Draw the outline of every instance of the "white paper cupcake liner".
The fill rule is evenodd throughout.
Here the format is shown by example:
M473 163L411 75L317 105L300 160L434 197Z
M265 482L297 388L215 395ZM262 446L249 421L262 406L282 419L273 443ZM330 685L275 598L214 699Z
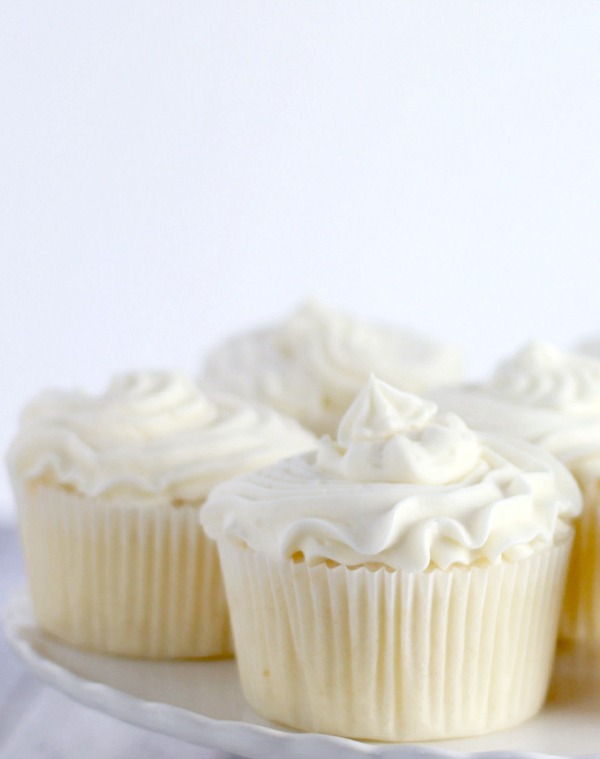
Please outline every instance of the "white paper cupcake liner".
M372 740L409 741L466 736L506 728L536 714L544 701L554 656L558 622L571 539L514 563L422 573L317 565L265 557L225 539L219 545L230 607L242 688L251 706L265 717L304 730Z
M57 488L29 485L18 495L19 520L35 617L41 627L67 642L94 651L135 656L165 658L190 658L231 655L232 649L228 614L215 543L207 538L198 523L198 508L190 505L150 507L133 503L121 503L85 497Z
M596 477L590 478L579 475L577 479L583 494L583 512L575 522L575 536L566 586L564 606L560 624L560 638L583 640L600 642L600 486Z

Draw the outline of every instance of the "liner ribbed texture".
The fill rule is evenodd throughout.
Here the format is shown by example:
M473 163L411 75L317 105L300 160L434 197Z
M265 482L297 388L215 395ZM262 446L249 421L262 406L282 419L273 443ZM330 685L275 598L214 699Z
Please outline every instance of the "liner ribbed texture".
M575 523L575 537L567 581L564 606L560 624L560 638L600 641L600 487L597 479L576 476L583 495L583 512Z
M305 730L373 740L406 741L473 735L508 727L536 714L544 701L553 662L559 614L571 540L542 550L523 560L491 566L419 573L334 567L268 558L224 539L219 546L230 608L242 688L251 706L265 717Z
M41 627L69 643L92 650L134 656L165 658L192 658L232 654L228 613L215 544L205 536L198 523L198 508L190 505L173 506L168 503L159 507L105 501L73 494L57 488L29 486L18 496L19 520L35 617Z

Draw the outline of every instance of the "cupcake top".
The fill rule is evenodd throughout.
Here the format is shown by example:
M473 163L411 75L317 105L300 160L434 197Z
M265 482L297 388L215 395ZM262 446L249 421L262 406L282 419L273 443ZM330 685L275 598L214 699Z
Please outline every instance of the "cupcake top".
M343 417L336 440L324 436L316 450L222 484L212 492L200 517L210 537L237 539L259 552L282 558L302 557L311 564L329 560L346 566L373 565L412 571L519 559L561 538L568 530L568 522L581 511L580 493L568 471L550 454L518 439L474 433L454 413L439 414L435 404L399 390L372 377Z
M242 396L266 402L281 412L294 417L317 434L334 433L342 415L372 371L386 381L411 392L420 393L433 386L458 380L462 374L462 361L459 351L415 333L365 322L333 310L316 302L309 302L300 308L280 325L235 337L213 351L207 358L204 381Z
M107 498L130 498L150 504L164 502L165 496L174 503L200 503L216 484L235 475L260 467L284 457L313 448L317 442L313 436L293 420L285 418L266 406L252 405L237 398L205 394L183 374L163 372L136 372L116 377L103 394L96 396L77 391L69 392L54 390L44 392L24 409L19 430L8 454L9 469L15 480L38 480L49 484L72 488L82 494Z
M512 358L501 364L489 381L484 383L440 388L430 394L441 407L458 412L473 428L509 433L543 446L570 467L589 466L595 458L600 473L600 359L585 355L563 352L548 344L537 342L526 346Z
M596 336L594 337L589 337L576 345L573 350L579 353L600 359L600 337Z

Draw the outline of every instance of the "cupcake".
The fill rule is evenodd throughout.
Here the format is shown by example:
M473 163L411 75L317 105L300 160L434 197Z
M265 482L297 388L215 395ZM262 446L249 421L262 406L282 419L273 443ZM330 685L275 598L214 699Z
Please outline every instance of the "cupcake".
M218 347L207 357L203 382L210 386L225 389L243 397L268 403L280 412L295 418L318 435L334 433L344 412L372 371L382 379L410 392L423 393L434 386L460 380L462 360L459 351L416 333L371 323L335 311L315 302L309 302L277 326L240 335Z
M597 336L588 338L577 345L574 350L579 353L600 359L600 338Z
M455 411L471 426L475 428L509 433L541 446L560 459L573 474L583 492L583 513L576 523L576 533L561 625L561 638L600 641L600 359L585 355L563 352L548 344L534 343L525 347L512 358L501 364L490 380L484 383L442 388L431 394L443 409Z
M553 456L524 442L506 437L474 434L455 414L437 414L436 405L371 378L343 417L335 440L324 436L317 449L223 484L214 489L200 515L206 533L217 540L229 603L242 689L251 706L265 717L302 730L383 741L412 741L473 735L509 727L535 714L544 700L554 655L557 624L573 530L570 523L580 510L580 494L570 474Z
M315 440L293 420L283 418L270 408L249 405L239 399L205 395L192 381L176 373L132 373L115 378L103 395L93 396L78 392L47 391L26 407L7 459L17 502L19 521L35 618L40 627L68 643L94 651L145 657L205 657L231 654L230 626L216 549L199 525L198 513L211 489L221 481L313 447Z

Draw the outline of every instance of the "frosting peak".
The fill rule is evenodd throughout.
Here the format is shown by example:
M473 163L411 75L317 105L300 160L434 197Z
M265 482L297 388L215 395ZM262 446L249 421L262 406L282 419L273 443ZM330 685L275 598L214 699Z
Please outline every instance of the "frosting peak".
M321 330L329 330L336 319L336 314L333 310L317 299L311 299L304 303L282 322L280 328L276 330L275 341L285 352L286 348L291 351L296 349L297 341L313 336Z
M324 471L331 472L350 480L442 485L453 482L463 477L475 467L479 460L481 449L476 435L454 414L438 415L436 404L399 390L371 376L369 381L346 412L340 424L336 442L325 436L319 444L317 466Z
M368 383L360 392L343 417L338 428L337 440L341 443L367 441L392 437L395 434L423 428L437 411L436 405L412 394L401 391L382 381L378 380L371 373Z

